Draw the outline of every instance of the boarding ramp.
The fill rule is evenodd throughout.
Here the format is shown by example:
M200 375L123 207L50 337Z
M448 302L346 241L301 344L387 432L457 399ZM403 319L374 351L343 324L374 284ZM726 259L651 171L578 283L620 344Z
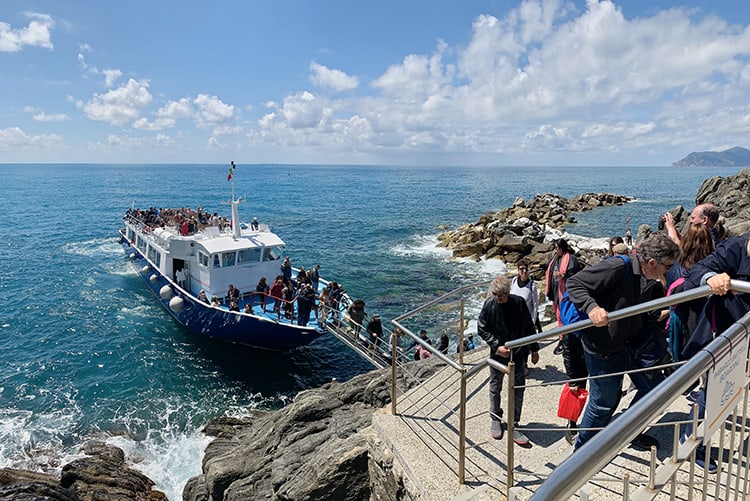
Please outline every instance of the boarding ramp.
M553 329L512 343L517 347L537 340L542 344L540 365L529 370L520 430L530 437L533 447L523 449L507 438L513 435L512 419L502 441L489 437L488 392L488 352L486 347L463 353L465 302L480 302L486 295L486 282L457 289L392 321L409 338L421 342L414 332L422 317L443 314L447 319L445 328L458 336L458 353L447 357L425 343L425 348L432 351L432 358L413 363L394 357L390 412L376 413L372 420L380 442L393 455L393 470L403 474L403 499L456 500L559 500L696 499L733 500L750 499L750 464L747 457L748 427L748 384L746 367L750 314L742 318L686 363L658 367L675 371L666 380L638 403L627 409L634 392L627 393L614 420L574 455L566 436L565 420L556 417L557 405L562 386L567 382L561 358L552 353L559 335L592 325L589 321ZM691 405L684 394L705 374L709 374L708 401L716 391L709 383L718 377L723 384L734 383L734 390L717 411L707 411L706 422L690 417ZM611 313L610 319L622 318L709 295L710 291L706 286ZM443 365L436 374L409 391L404 382L415 376L414 364L427 363ZM514 362L495 367L506 372L503 391L505 416L512 415ZM695 450L704 439L718 465L717 473L706 473L695 461ZM631 440L645 429L660 442L659 448L643 451L630 447ZM732 291L750 292L750 284L732 280ZM679 439L680 431L692 422L694 431L683 443ZM739 366L739 382L726 376ZM399 351L395 341L391 352Z

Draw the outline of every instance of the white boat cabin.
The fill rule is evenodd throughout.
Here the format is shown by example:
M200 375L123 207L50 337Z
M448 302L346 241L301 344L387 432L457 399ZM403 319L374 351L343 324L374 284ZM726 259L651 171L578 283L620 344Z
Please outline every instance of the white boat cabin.
M265 277L270 285L279 273L286 244L264 224L235 224L222 230L217 226L199 226L193 233L185 234L176 224L151 227L138 211L131 210L125 218L127 239L163 274L197 298L202 289L210 299L216 295L222 302L231 283L238 288L243 296L254 293L260 277ZM233 204L233 221L237 221L236 205Z

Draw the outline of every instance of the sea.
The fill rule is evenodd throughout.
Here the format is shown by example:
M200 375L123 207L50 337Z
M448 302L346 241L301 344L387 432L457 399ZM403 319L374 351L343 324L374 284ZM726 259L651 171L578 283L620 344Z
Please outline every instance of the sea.
M339 281L353 298L365 299L367 311L389 320L459 286L489 279L505 270L503 262L455 259L444 249L436 247L439 231L476 221L482 214L512 205L517 196L528 199L539 193L553 193L568 197L587 192L608 192L636 197L631 204L579 213L569 232L590 237L624 236L627 220L634 231L643 223L655 228L660 215L680 204L689 210L704 178L737 174L738 168L610 167L436 167L265 165L238 164L232 181L227 180L229 163L212 165L44 164L0 164L0 407L0 466L57 473L63 465L80 456L78 446L92 439L102 440L122 448L130 465L148 475L171 500L181 499L186 480L200 473L203 452L210 439L200 431L213 417L244 416L257 409L276 409L290 402L297 392L337 379L343 381L372 368L337 340L327 335L308 346L285 353L264 352L204 339L185 330L161 309L129 264L116 238L125 211L131 207L203 207L229 216L231 192L246 199L239 212L245 222L256 217L284 239L294 267L320 265L323 278Z

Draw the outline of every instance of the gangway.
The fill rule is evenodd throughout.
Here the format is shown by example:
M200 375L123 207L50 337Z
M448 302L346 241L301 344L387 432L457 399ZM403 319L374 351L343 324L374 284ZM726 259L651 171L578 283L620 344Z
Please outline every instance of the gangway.
M349 322L338 319L334 319L324 324L325 329L357 354L376 368L380 369L391 366L391 356L379 348L373 348L369 341L367 332L361 328L359 332L355 333L354 329L349 325ZM382 346L388 345L384 342Z

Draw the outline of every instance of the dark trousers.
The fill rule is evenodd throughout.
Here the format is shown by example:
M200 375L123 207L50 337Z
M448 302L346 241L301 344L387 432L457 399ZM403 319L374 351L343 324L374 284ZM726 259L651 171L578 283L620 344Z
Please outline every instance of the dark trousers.
M498 422L503 416L501 397L502 386L505 373L490 367L490 382L489 386L490 408L491 418ZM515 366L514 417L514 424L519 422L523 406L525 378L525 357L518 357ZM511 359L492 356L493 359L505 365L509 363Z

